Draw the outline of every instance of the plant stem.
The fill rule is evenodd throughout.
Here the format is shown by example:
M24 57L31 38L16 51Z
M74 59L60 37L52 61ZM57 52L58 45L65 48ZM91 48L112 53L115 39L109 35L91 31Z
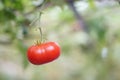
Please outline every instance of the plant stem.
M40 38L41 36L40 43L42 43L43 39L43 38L42 34L43 36L41 27L38 28L40 32Z
M40 12L39 15L39 27L38 28L40 32L40 36L41 38L40 43L44 42L43 41L43 35L42 37L43 33L42 35L42 30L40 26L40 20L42 12Z

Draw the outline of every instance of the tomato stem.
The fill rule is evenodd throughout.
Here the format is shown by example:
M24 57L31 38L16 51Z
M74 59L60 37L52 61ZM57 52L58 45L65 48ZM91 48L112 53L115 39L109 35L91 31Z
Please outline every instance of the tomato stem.
M40 42L41 44L43 40L43 36L41 27L39 27L40 34L41 40L40 38Z
M41 27L40 27L39 28L40 34L41 40L40 38L40 43L44 42L43 41L43 37L42 34L43 36L42 31ZM42 13L41 11L39 14L39 26L40 26L40 18Z

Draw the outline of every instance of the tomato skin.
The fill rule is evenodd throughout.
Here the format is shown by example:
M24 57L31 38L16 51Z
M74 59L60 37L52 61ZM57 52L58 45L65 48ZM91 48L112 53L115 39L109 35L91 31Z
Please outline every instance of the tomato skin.
M45 43L34 45L28 48L27 55L28 59L32 64L39 65L47 63L52 61L56 59L60 56L60 48L58 44L54 42L47 42Z

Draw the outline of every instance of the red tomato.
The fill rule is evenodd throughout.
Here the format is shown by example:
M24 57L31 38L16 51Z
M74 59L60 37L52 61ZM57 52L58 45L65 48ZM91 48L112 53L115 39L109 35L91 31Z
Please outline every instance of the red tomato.
M33 64L38 65L50 62L58 58L60 54L60 48L58 44L54 42L45 42L47 43L37 44L32 46L28 48L27 55L29 61Z

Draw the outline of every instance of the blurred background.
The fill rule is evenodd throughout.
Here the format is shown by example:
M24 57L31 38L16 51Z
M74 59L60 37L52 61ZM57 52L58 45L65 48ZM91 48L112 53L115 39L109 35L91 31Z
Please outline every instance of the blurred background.
M120 80L120 42L120 0L0 0L0 80ZM50 63L42 65L37 66L32 64L28 62L26 54L28 47L35 44L35 41L40 39L40 35L39 32L38 27L42 27L43 37L48 41L54 41L58 42L61 47L61 56L56 60ZM42 12L42 14L39 18L39 12Z

